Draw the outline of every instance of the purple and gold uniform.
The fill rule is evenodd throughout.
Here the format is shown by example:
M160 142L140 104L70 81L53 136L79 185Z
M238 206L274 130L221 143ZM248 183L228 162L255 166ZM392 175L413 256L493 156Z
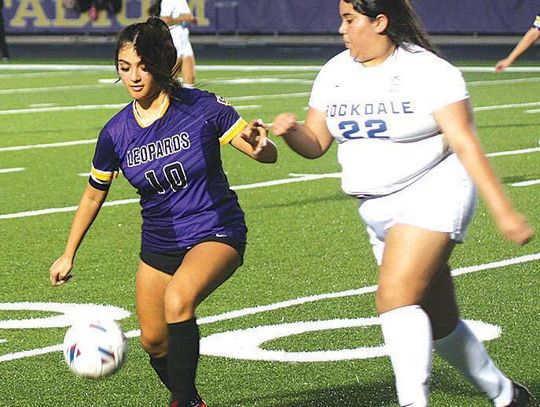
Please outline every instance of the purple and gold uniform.
M143 220L141 248L143 252L163 253L186 248L211 235L219 237L227 236L245 243L247 230L243 212L239 206L236 194L231 190L224 172L220 155L220 145L230 142L247 124L227 101L214 94L195 89L179 89L173 94L161 117L147 127L143 127L137 118L134 102L127 106L113 117L103 128L98 138L89 181L93 187L106 191L120 169L140 196L141 212Z

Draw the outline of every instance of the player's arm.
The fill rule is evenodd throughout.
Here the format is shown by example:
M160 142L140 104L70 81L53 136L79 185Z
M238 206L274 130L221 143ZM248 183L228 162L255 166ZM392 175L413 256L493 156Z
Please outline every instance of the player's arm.
M267 138L268 130L267 126L260 120L253 120L245 126L241 132L231 140L230 144L234 147L257 161L264 163L273 163L277 161L277 149L274 143Z
M174 1L162 1L161 6L160 19L165 22L168 26L172 26L176 24L180 24L185 22L197 25L197 17L194 16L189 7L186 0L176 0ZM171 17L176 14L178 14L178 17Z
M184 22L189 23L196 25L197 25L198 21L197 17L192 14L182 14L175 18L168 16L161 15L160 18L163 21L169 26L174 26L172 25L180 24Z
M445 138L464 166L483 198L494 218L502 234L508 239L519 244L525 244L533 237L533 231L522 215L514 210L484 152L476 135L472 111L468 99L448 105L433 112L434 117L443 133Z
M56 260L50 268L50 280L52 285L61 285L68 281L70 272L72 268L74 259L77 251L84 238L84 237L100 210L107 196L108 190L103 190L97 189L89 184L84 191L77 210L74 217L66 246L63 255Z
M533 27L527 31L515 47L510 53L507 57L501 60L496 63L495 68L496 72L501 72L505 69L510 66L524 53L540 38L540 29Z
M330 148L333 138L328 129L326 123L326 114L313 108L309 108L303 125L297 122L296 116L292 113L282 113L276 117L272 126L272 131L274 135L282 137L293 150L305 158L313 159L321 156Z

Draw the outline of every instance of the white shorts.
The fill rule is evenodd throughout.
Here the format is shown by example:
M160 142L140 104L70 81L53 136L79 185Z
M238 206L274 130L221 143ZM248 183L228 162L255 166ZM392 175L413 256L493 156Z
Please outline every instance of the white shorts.
M174 45L176 49L177 53L177 58L179 59L183 57L192 56L194 55L193 49L190 43L189 38L189 30L181 25L174 25L170 30Z
M370 240L377 263L381 264L384 249L386 233L394 224L405 224L440 232L447 232L452 240L460 242L464 239L467 227L475 210L476 200L476 192L473 184L458 158L452 154L414 183L401 190L389 195L359 200L359 214L366 225Z

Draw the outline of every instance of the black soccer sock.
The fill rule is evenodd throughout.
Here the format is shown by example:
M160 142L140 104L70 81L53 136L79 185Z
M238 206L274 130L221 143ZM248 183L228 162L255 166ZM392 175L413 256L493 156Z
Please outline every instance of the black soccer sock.
M150 363L152 367L155 371L163 384L171 391L169 384L167 367L168 361L168 356L162 356L164 357L156 358L150 357Z
M178 323L168 324L168 358L167 369L169 381L169 387L172 393L173 400L178 401L178 405L182 407L186 406L193 399L197 396L197 392L195 382L196 371L199 357L199 347L200 339L198 327L195 318Z

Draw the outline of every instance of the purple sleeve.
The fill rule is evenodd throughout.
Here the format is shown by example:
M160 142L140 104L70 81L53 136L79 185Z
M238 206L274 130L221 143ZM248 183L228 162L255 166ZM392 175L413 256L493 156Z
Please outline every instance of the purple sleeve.
M217 95L213 95L214 99L208 104L208 109L207 114L216 130L217 135L221 144L229 143L234 137L236 137L247 124L247 122L243 119L240 116L227 100Z
M114 148L114 144L106 128L103 128L98 138L92 164L89 180L89 182L94 188L102 190L107 190L118 174L120 164Z

